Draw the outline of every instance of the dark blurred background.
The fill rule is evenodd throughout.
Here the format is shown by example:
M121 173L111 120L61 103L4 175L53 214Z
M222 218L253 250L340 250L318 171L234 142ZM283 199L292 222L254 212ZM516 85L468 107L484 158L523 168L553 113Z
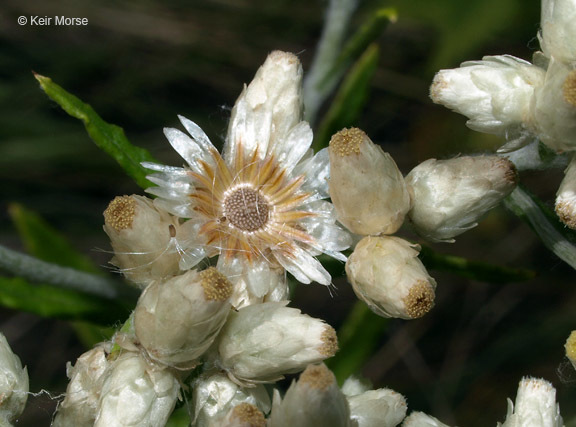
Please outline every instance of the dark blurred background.
M42 93L31 71L47 76L91 105L107 121L123 127L132 143L146 148L165 164L180 165L182 161L163 138L162 127L178 126L177 113L196 121L215 142L224 139L230 107L270 51L278 49L297 53L307 71L321 33L325 0L178 0L137 2L70 0L2 0L0 14L0 243L18 250L24 250L8 212L9 203L17 202L36 212L71 240L76 248L104 267L109 259L107 238L102 230L102 212L114 196L142 192L111 159L91 142L80 122L68 116ZM504 420L507 396L514 399L519 379L526 374L546 378L556 386L561 410L567 423L576 417L576 379L564 356L564 342L575 325L576 282L573 270L545 249L528 227L503 208L495 209L477 228L459 237L454 244L433 245L436 251L501 265L537 271L536 280L505 285L468 280L447 272L431 271L438 283L436 308L419 321L389 321L375 352L361 372L378 387L390 387L407 397L409 410L424 410L450 425L485 426ZM539 0L436 0L399 0L392 2L361 1L351 24L355 30L377 6L397 7L400 19L379 38L380 58L367 105L357 125L391 153L404 173L428 157L445 158L462 153L493 151L501 143L497 138L472 132L465 127L465 118L431 103L427 91L435 71L488 55L511 54L528 60L538 47ZM55 407L54 398L66 390L65 365L85 351L69 323L2 308L0 328L28 368L33 392L19 426L48 425ZM321 286L299 286L294 304L307 314L324 318L337 329L356 298L344 280L338 280L334 298ZM557 171L522 174L522 182L551 206L562 173ZM87 17L88 26L72 27L18 25L17 18L21 15ZM403 235L418 240L406 231Z

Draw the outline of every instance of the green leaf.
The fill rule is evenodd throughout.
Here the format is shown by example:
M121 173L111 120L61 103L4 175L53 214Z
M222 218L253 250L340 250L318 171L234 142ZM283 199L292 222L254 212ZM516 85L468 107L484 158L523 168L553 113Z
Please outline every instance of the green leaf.
M357 374L361 368L371 356L379 344L382 337L386 331L387 319L376 315L361 301L357 301L338 332L338 336L340 349L334 357L326 361L327 366L333 371L339 383L342 384L350 375Z
M377 45L372 44L368 48L354 65L347 75L339 89L315 136L314 149L316 151L328 145L331 135L345 127L354 125L362 111L368 98L371 79L377 67L379 52Z
M30 312L41 316L66 320L77 320L90 321L102 325L112 325L120 319L125 319L131 310L115 301L52 286L39 284L31 284L22 278L17 277L9 278L0 276L0 304L9 308Z
M46 94L71 116L81 120L84 124L89 135L96 145L114 158L127 173L141 187L145 189L152 185L146 178L148 172L141 166L140 162L157 162L147 150L133 145L127 139L122 128L106 122L94 111L92 107L71 94L55 83L50 78L37 74L33 74Z
M66 266L93 273L101 273L100 271L89 258L78 252L74 249L67 239L47 223L37 214L27 209L19 204L14 203L9 205L8 211L28 252L36 257L45 261L54 263L59 265Z

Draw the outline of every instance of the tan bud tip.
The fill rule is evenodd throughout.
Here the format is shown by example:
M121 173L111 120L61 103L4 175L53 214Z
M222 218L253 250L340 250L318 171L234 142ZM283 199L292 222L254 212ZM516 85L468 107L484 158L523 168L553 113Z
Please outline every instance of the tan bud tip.
M232 295L233 286L227 278L214 267L209 267L209 268L200 272L201 282L201 286L203 287L206 300L211 301L225 301Z
M427 281L420 280L410 288L407 296L403 299L406 309L407 314L413 319L422 317L433 308L435 297L434 291L431 285Z
M504 170L504 179L509 182L513 184L518 184L518 173L516 167L513 162L508 159L504 158L497 158L497 166Z
M367 136L361 129L355 128L348 129L343 129L332 136L329 146L332 151L342 157L360 153L360 147L362 143Z
M338 342L336 333L334 329L329 325L325 325L325 328L321 336L321 341L322 343L318 349L321 355L327 357L331 357L337 352L338 348Z
M557 201L555 208L555 210L559 218L565 225L571 229L576 230L576 218L574 210L574 204L567 200L565 201Z
M563 94L564 100L572 106L576 107L576 70L572 70L567 76L564 82L563 87Z
M566 356L574 363L576 363L576 331L572 331L565 344Z
M333 373L323 364L317 365L309 365L300 376L299 381L300 384L305 385L312 389L319 390L325 390L331 386L335 381L335 377Z
M272 51L268 56L268 59L278 62L283 61L289 64L299 64L300 62L299 58L294 54L292 53L278 50L274 50L276 51Z
M118 196L112 200L107 208L103 213L106 225L118 231L131 228L135 216L136 206L136 201L130 196Z
M235 426L252 427L263 427L267 424L264 416L262 412L255 406L251 404L247 403L242 403L235 406L232 410L231 417L230 417Z

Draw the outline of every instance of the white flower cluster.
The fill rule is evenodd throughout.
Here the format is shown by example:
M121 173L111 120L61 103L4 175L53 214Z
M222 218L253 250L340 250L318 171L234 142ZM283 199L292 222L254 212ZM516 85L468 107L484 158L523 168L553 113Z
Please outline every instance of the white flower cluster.
M374 144L364 132L356 128L342 130L332 137L329 148L331 169L330 192L338 220L353 233L364 236L356 245L346 264L347 276L357 296L379 316L412 319L425 315L434 305L436 283L418 258L419 247L392 235L401 227L406 218L420 235L432 241L454 241L454 237L475 226L479 218L496 205L513 190L516 184L516 173L512 162L497 156L467 156L441 161L430 159L417 166L404 178L390 155Z
M534 54L533 63L508 55L484 57L481 61L464 62L458 69L441 70L435 77L430 90L432 100L468 117L467 125L474 130L504 136L509 142L500 150L504 152L519 148L537 139L556 152L574 152L576 148L576 31L576 0L542 0L541 27L538 37L542 51ZM573 165L567 172L557 195L556 209L559 216L570 228L576 228L576 176Z
M0 426L12 426L13 424L23 411L28 397L29 387L29 381L26 367L22 368L22 364L19 358L12 351L4 335L0 332Z

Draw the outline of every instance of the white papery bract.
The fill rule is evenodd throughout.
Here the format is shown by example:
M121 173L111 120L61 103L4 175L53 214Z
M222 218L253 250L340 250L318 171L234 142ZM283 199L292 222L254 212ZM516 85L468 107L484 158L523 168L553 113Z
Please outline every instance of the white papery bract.
M311 363L316 363L334 355L337 349L337 339L334 329L321 320L302 314L298 309L286 307L287 301L282 302L270 302L248 306L230 314L217 342L218 354L217 364L226 370L233 379L245 383L273 382L283 378L284 374L298 372Z
M408 216L417 233L430 240L452 242L454 237L476 226L479 219L515 189L517 176L514 166L509 160L496 156L465 156L447 160L430 159L418 165L406 177L406 181L412 190L414 202Z
M563 421L560 415L559 406L556 402L556 391L552 384L545 380L541 379L525 377L520 381L516 398L515 403L508 399L508 409L506 419L504 423L498 423L497 427L559 427L563 426Z
M424 266L418 257L419 247L397 237L387 236L367 236L360 241L346 263L346 273L355 293L359 299L365 302L373 312L381 316L408 319L419 318L426 314L434 305L436 282L427 272Z
M222 155L218 152L204 132L194 123L182 117L180 119L188 134L175 129L166 129L165 133L170 143L188 164L183 168L144 163L145 167L157 172L148 178L159 186L147 190L161 198L156 203L178 217L185 218L197 229L202 244L189 249L198 262L205 256L219 255L218 269L235 282L240 281L245 293L236 299L235 307L284 296L286 287L281 267L290 272L301 283L317 282L329 286L332 277L314 257L323 253L344 261L346 257L340 253L350 245L350 236L336 224L332 205L323 199L328 197L329 155L325 149L314 155L311 150L312 132L308 123L302 120L301 84L302 69L298 58L293 54L277 51L271 53L250 84L244 90L234 106Z
M541 9L541 29L538 36L542 50L547 57L553 57L562 62L569 64L576 62L576 35L576 2L575 0L542 0Z
M518 137L523 132L524 124L530 121L530 104L535 88L543 84L545 71L524 60L508 55L501 56L486 56L480 61L472 61L464 62L459 68L442 70L437 73L430 88L430 96L435 103L441 104L469 118L467 124L472 130L512 137Z
M407 405L405 398L400 394L390 389L382 388L383 389L369 390L359 394L347 397L351 413L351 419L355 421L359 427L395 427L400 424L406 415Z
M197 360L212 344L223 325L231 309L229 302L233 286L214 266L200 272L192 270L165 282L151 284L139 298L134 314L134 331L139 342L153 360L178 369L191 369L197 364Z
M196 380L192 387L193 396L192 401L193 414L191 427L219 427L222 421L229 411L238 405L245 403L253 405L265 413L269 412L271 405L270 399L267 391L263 385L256 385L250 388L243 387L232 381L224 374L217 374L206 377L204 376Z
M29 388L29 382L27 369L22 367L20 359L12 351L4 335L0 332L0 425L9 425L23 412L27 400Z
M102 385L105 373L110 365L107 357L111 347L110 343L102 343L81 355L72 367L69 362L67 366L67 375L70 380L66 392L64 400L59 404L55 418L51 427L67 427L88 426L93 425L96 418Z
M300 376L298 380L293 382L282 399L276 389L274 393L273 404L268 424L269 427L318 427L322 426L339 427L349 427L354 426L350 418L350 409L346 398L339 388L334 375L326 366L322 365L310 365Z
M403 424L402 422L402 427L450 427L442 422L435 418L422 412L415 411L405 418Z
M173 410L180 390L180 386L178 381L171 371L161 366L149 362L138 352L123 352L112 362L105 375L102 386L94 427L151 427L164 426Z

